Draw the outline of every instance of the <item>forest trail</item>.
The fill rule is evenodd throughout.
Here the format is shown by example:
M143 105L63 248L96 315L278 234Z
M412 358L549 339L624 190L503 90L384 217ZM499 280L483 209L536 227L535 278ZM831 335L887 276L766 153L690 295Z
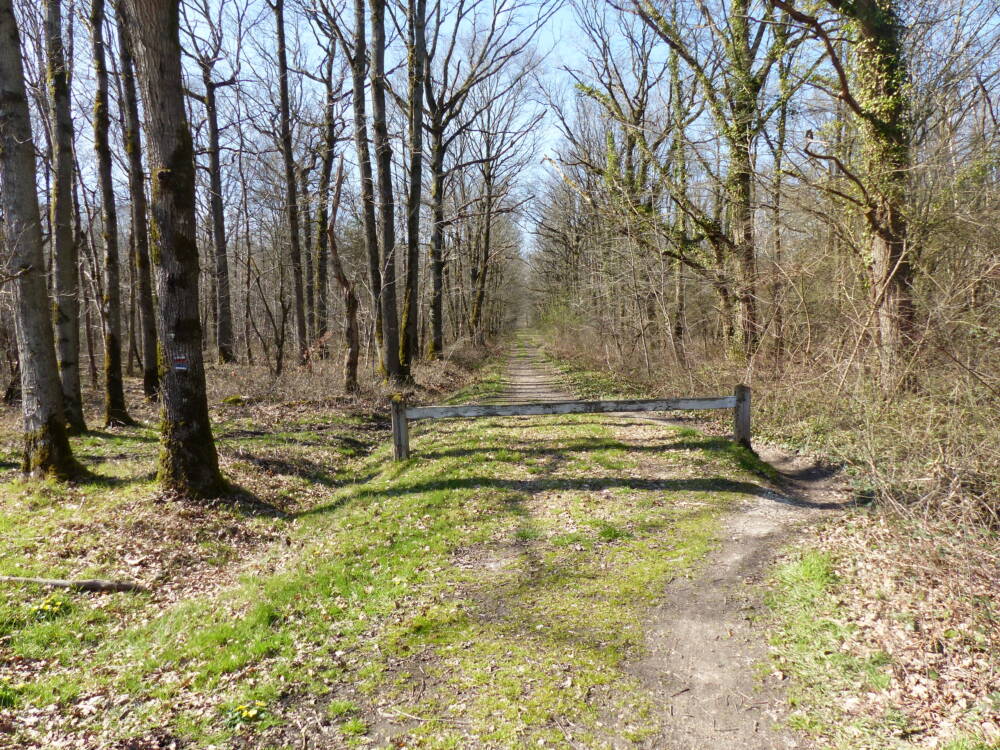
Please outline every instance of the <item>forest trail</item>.
M762 679L756 667L768 658L762 628L753 622L763 605L759 586L778 552L809 524L825 514L842 510L849 495L834 471L773 448L762 448L758 454L778 472L772 491L763 496L745 495L742 502L723 516L720 544L692 576L678 576L668 583L661 603L653 609L646 625L644 656L630 667L654 697L662 719L662 734L646 746L674 750L693 750L720 745L733 750L772 750L811 747L804 737L778 726L786 712L780 676L769 674ZM538 348L521 342L511 355L505 378L505 391L498 400L506 403L571 399L560 376ZM657 423L678 426L677 419L620 415L609 417L618 439L641 448L642 434L636 435L637 423L650 425L640 433L655 433Z
M614 414L440 420L414 423L411 460L391 462L383 431L370 419L313 406L227 405L220 434L227 470L265 496L286 498L280 515L142 502L113 484L55 503L17 489L6 518L25 537L4 539L19 560L2 573L43 575L62 572L62 542L40 566L36 544L53 526L92 540L75 554L124 555L121 565L95 569L104 578L132 578L161 587L152 597L24 594L0 608L0 620L18 624L4 644L12 658L0 662L0 686L15 684L17 706L0 707L0 746L24 747L137 748L187 747L296 748L417 747L683 750L716 746L735 750L806 747L805 741L774 726L784 711L779 681L755 679L756 665L766 658L763 631L746 619L761 606L758 586L773 556L803 525L840 506L820 470L786 459L789 474L775 482L763 477L759 461L730 440L697 432L684 421ZM489 367L453 398L467 402L572 399L572 380L525 339L501 367ZM86 443L91 461L113 466L123 480L152 475L158 444L150 428L135 428ZM154 560L132 558L139 544ZM118 515L124 525L109 528L107 518ZM211 522L211 546L200 545Z

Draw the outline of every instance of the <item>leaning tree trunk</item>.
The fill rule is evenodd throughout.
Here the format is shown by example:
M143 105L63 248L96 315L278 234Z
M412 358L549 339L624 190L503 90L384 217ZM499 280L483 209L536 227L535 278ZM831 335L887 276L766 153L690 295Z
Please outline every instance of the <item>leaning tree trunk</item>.
M51 111L54 173L50 203L52 233L54 305L57 353L65 418L72 432L84 432L86 428L83 412L80 380L79 263L77 244L74 237L72 199L74 162L73 145L74 139L68 74L62 37L62 23L59 0L46 0L45 33L49 103Z
M324 114L324 140L318 187L318 201L316 219L317 232L316 241L316 266L315 333L319 346L318 354L322 359L328 356L327 332L329 324L328 317L328 230L330 223L326 196L329 190L337 138L336 124L334 111L335 97L333 82L333 55L332 50L327 61L325 73L325 82L326 96Z
M300 242L297 188L290 121L290 110L288 86L288 72L284 17L284 0L275 0L272 6L274 10L277 33L277 49L279 84L280 145L284 164L285 198L288 224L290 261L293 274L293 283L296 329L299 359L300 363L306 360L308 345L303 287L302 255Z
M164 365L162 396L161 452L157 477L165 489L194 497L214 496L225 490L209 420L202 346L203 334L199 317L199 265L195 218L195 177L192 139L185 112L178 24L179 0L124 0L136 37L136 49L144 103L152 180L152 228L159 314L159 335Z
M79 468L73 458L66 431L45 277L40 215L38 206L35 157L21 55L20 37L10 0L0 0L0 198L3 207L5 241L9 255L4 275L12 277L16 336L21 372L21 387L24 422L24 452L22 465L25 472L38 476L52 475L65 478L76 474Z
M93 116L94 142L102 207L102 227L104 246L104 269L105 277L102 319L104 337L105 403L105 426L135 424L128 413L125 401L122 371L121 342L121 303L117 213L112 174L112 156L109 141L109 90L104 36L105 0L93 0L90 14L95 80L96 84Z
M355 393L358 389L357 373L360 349L358 323L357 324L358 299L351 282L344 269L340 257L335 232L336 220L341 199L341 192L344 179L343 164L341 160L336 180L336 186L331 208L328 236L331 266L335 277L344 291L345 317L344 331L346 350L343 366L344 388L347 393Z
M379 227L382 241L381 265L382 271L381 313L383 330L383 363L387 380L392 383L400 383L402 379L400 360L400 335L397 314L395 228L392 176L392 149L388 131L386 109L385 51L386 45L385 22L385 0L372 0L371 26L372 30L371 65L371 97L373 105L373 137L376 161Z
M135 241L133 263L135 271L140 323L143 373L143 389L147 400L156 401L159 389L157 353L156 322L151 284L147 208L138 105L134 66L133 42L126 15L116 5L116 16L120 40L124 119L124 130L123 135L128 162L128 179L131 204L132 230Z

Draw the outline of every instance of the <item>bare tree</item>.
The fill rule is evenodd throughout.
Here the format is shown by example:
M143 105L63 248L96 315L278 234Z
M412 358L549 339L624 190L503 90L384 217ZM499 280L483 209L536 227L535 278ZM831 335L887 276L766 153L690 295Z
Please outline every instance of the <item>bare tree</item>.
M404 377L400 361L400 334L397 310L396 269L396 249L392 166L392 148L387 127L385 54L386 48L385 0L371 0L371 33L370 70L373 143L375 152L378 228L381 241L381 272L382 278L381 301L383 367L388 382L401 383Z
M827 0L827 5L847 20L853 32L851 66L848 70L821 20L797 9L792 1L776 0L775 4L822 39L836 72L840 96L857 118L862 141L862 160L858 173L831 154L810 153L813 158L835 160L839 168L849 176L861 195L852 202L862 209L866 222L871 258L872 310L878 322L878 344L883 388L890 389L907 380L904 368L914 345L915 311L912 294L914 249L909 239L907 215L908 177L912 164L911 141L911 111L907 66L901 38L898 4L895 0L859 0L855 2Z
M338 169L330 212L330 220L328 230L329 238L330 260L334 275L343 290L345 311L344 334L346 348L343 369L344 387L346 392L353 393L358 390L357 374L360 349L357 317L358 309L358 298L353 289L353 285L344 269L340 256L335 232L337 217L341 201L344 178L343 161L341 160Z
M136 286L134 293L138 298L143 372L143 390L147 399L156 400L159 389L156 328L150 271L148 215L140 131L140 123L134 65L133 41L126 14L116 5L116 15L121 51L122 105L124 117L123 135L128 163L128 178L134 251L133 263Z
M105 0L92 0L90 18L93 58L96 82L93 119L95 152L97 157L99 185L101 201L101 221L104 249L104 297L102 301L102 316L105 356L104 362L105 380L105 426L135 424L128 413L125 401L121 357L121 305L117 211L112 175L112 155L109 140L110 114L106 45L104 40Z
M423 173L423 149L424 83L427 76L427 48L425 31L427 8L426 0L408 0L407 11L408 89L407 107L409 162L406 227L407 235L406 274L402 319L402 334L400 356L400 377L406 381L412 381L412 362L419 352L418 317L420 251L420 219Z
M46 0L45 33L46 61L52 134L54 171L50 201L55 303L56 347L66 420L72 433L86 431L83 409L79 367L80 348L78 248L74 237L72 204L74 161L73 143L74 139L67 62L62 36L61 0Z
M163 411L158 479L166 489L193 496L213 496L225 490L209 420L202 347L203 335L199 318L198 255L195 226L194 159L191 134L185 113L179 35L179 0L122 0L134 30L145 113L153 185L152 222L159 316L159 335L165 364L162 382Z
M237 60L233 74L224 79L216 79L214 70L223 53L223 30L226 24L223 14L227 5L219 3L214 13L207 0L201 0L194 5L204 22L195 28L184 11L186 33L191 40L192 52L201 74L203 93L188 92L204 105L208 128L209 186L214 264L215 297L213 301L216 325L216 342L219 360L224 363L235 362L228 251L222 185L220 130L217 96L218 90L235 84L239 68ZM242 12L238 12L236 20L237 36L241 36ZM199 31L206 28L207 37Z
M307 355L308 344L303 284L302 257L299 218L298 191L296 181L296 171L291 132L286 35L284 11L284 0L275 0L271 5L275 17L277 45L276 52L278 62L279 90L280 145L284 165L286 210L287 214L290 260L292 265L295 318L299 361L304 362Z
M0 0L0 146L0 186L2 190L5 241L10 253L4 272L13 284L17 343L20 365L22 403L24 419L23 470L37 476L51 475L66 479L80 470L73 457L66 432L45 280L40 215L37 201L35 156L21 54L20 36L10 0Z

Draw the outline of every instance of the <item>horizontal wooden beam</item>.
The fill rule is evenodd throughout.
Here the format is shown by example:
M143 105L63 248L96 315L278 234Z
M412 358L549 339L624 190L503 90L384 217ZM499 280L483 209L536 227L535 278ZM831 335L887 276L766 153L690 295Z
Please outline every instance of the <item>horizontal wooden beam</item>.
M405 417L410 420L429 419L522 416L572 414L634 412L650 412L688 410L732 409L738 404L735 395L729 397L633 400L571 401L493 405L472 405L409 407L405 409Z

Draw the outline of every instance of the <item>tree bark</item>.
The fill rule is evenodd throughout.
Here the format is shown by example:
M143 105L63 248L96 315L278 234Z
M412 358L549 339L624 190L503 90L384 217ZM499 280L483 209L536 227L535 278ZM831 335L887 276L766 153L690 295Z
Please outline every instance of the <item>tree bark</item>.
M301 216L305 305L307 341L313 342L316 330L315 311L315 288L312 226L313 220L311 209L312 198L309 188L309 176L310 168L297 169L300 182L299 196L301 207Z
M280 144L284 166L286 208L288 223L290 263L292 268L296 331L299 361L304 364L307 355L308 343L304 300L302 258L300 239L297 186L290 120L290 109L288 85L288 70L284 15L284 0L275 0L272 6L275 16L279 81Z
M754 182L752 145L760 131L759 110L760 79L752 69L753 53L751 49L749 9L749 0L735 0L730 13L730 77L734 83L730 92L731 121L725 125L729 151L729 176L727 182L731 233L737 270L736 296L738 305L738 319L737 324L739 355L748 360L754 355L760 340L757 302L757 276L756 251L753 224L753 186Z
M358 299L352 284L343 267L339 254L335 232L336 220L341 199L341 191L344 178L342 161L338 170L328 229L331 266L337 280L343 290L345 309L344 335L346 348L343 366L344 390L348 393L355 393L358 389L357 373L360 349L358 323L357 324Z
M402 318L402 331L400 373L401 378L408 382L412 380L411 368L413 360L418 356L419 344L418 328L420 220L423 162L423 101L426 60L427 55L425 33L426 0L408 0L408 33L409 96L408 109L409 141L409 187L407 199L407 254L405 290Z
M872 261L871 272L874 305L878 323L878 344L882 386L886 391L906 382L905 369L914 346L915 311L912 293L913 275L912 250L908 245L908 223L906 215L907 178L912 158L910 146L908 79L896 2L892 0L858 0L853 3L835 3L853 22L857 36L852 75L856 101L861 110L860 124L864 168L871 206L867 214Z
M353 50L345 49L350 58L352 75L352 99L356 149L358 156L361 208L365 245L372 298L375 337L381 360L383 351L382 278L380 251L378 243L374 191L374 182L367 124L365 76L367 63L367 54L365 0L354 0L355 29ZM384 374L386 365L383 358L381 365Z
M135 425L128 413L125 401L122 368L120 268L119 263L119 240L116 203L112 178L112 156L109 141L109 87L104 33L105 15L105 0L92 0L90 16L94 71L96 84L93 116L94 140L100 193L105 275L102 322L104 338L105 404L104 426Z
M443 332L444 318L443 282L444 270L444 161L443 124L434 121L431 131L431 176L432 229L430 249L430 260L432 283L430 306L431 330L431 341L428 353L429 357L434 358L440 357L443 351L444 334Z
M133 40L126 14L116 5L116 15L121 47L121 69L123 89L124 131L123 135L128 162L128 177L131 206L132 230L135 242L133 264L135 268L140 323L143 372L143 389L147 400L154 401L158 398L159 384L156 326L150 269L148 215L143 165L137 90L135 81Z
M73 146L74 139L68 74L62 36L62 21L59 0L46 0L45 27L48 87L53 135L54 177L50 199L52 235L56 347L65 417L71 432L82 432L87 429L83 413L80 379L79 296L79 261L77 244L74 238L72 200L74 163Z
M318 189L319 198L316 219L317 230L316 243L316 304L315 313L316 321L315 332L319 345L319 356L325 358L329 355L326 338L329 327L328 312L328 231L330 220L326 197L329 191L336 143L336 125L334 121L333 54L332 48L326 64L325 77L326 96L324 114L324 138Z
M163 365L163 410L158 478L164 489L193 497L209 497L225 491L209 420L202 348L203 334L199 318L198 251L196 238L194 157L191 134L185 113L178 24L179 0L124 0L134 30L145 111L152 177L152 229Z
M485 189L485 206L482 219L483 223L482 246L481 252L472 271L472 301L470 317L470 333L477 345L482 345L485 340L485 333L483 329L482 316L489 270L490 250L492 238L493 204L493 178L490 171L490 166L488 163L484 177Z
M68 441L46 286L40 216L37 193L35 156L21 54L20 37L10 0L0 0L0 156L0 190L3 208L5 243L9 252L5 275L13 277L15 332L20 365L22 404L24 420L23 470L32 475L68 478L79 472Z
M382 275L381 310L383 337L383 363L386 379L391 383L397 384L402 382L399 322L397 316L395 227L392 176L392 150L387 127L386 103L385 58L386 37L385 32L385 0L371 0L372 15L371 19L372 37L370 78L373 113L373 140L375 149L378 196L378 218L382 244L381 263Z
M222 198L221 151L216 92L221 87L230 83L213 81L211 65L202 63L202 78L205 91L204 98L208 128L209 146L209 182L214 260L215 295L213 299L216 319L216 341L219 361L223 363L234 362L232 310L224 207Z

